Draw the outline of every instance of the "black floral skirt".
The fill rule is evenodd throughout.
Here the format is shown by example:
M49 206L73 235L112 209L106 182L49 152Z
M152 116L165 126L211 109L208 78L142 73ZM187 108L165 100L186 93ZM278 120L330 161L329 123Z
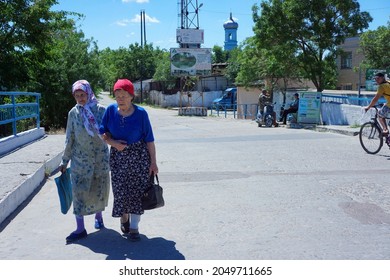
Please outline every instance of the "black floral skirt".
M136 143L131 144L122 151L119 151L115 148L111 146L110 155L111 180L114 200L112 215L114 217L120 217L126 213L138 214L140 215L144 213L141 202L141 197L148 186L150 181L149 171L150 165L150 158L146 143L140 141Z

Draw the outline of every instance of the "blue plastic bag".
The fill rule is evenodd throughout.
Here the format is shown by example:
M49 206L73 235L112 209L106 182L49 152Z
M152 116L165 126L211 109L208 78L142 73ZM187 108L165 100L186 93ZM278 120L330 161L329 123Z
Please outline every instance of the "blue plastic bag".
M70 168L67 168L65 172L60 175L60 176L55 178L55 180L57 187L60 203L61 209L62 214L66 214L70 208L73 199L72 190L72 186L70 176L70 172L71 174Z

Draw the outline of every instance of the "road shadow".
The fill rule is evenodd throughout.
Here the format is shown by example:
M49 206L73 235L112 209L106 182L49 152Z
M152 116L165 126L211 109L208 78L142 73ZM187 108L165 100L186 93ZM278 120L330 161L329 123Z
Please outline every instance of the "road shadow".
M141 240L136 242L131 241L125 236L112 229L105 228L99 231L88 234L87 238L80 240L76 243L66 245L71 246L79 245L84 246L97 253L107 255L106 260L124 260L128 259L135 260L185 260L185 258L175 247L176 242L159 237L149 239L146 235L141 234Z

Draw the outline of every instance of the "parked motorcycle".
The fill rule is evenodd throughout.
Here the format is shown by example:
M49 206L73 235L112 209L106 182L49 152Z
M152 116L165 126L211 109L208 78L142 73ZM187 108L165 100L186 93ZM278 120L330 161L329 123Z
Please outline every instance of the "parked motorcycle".
M264 108L264 113L258 112L257 116L255 120L258 124L258 127L260 127L263 125L265 125L267 127L272 127L272 126L274 122L274 106L276 103L276 102L272 104L270 103L266 104Z

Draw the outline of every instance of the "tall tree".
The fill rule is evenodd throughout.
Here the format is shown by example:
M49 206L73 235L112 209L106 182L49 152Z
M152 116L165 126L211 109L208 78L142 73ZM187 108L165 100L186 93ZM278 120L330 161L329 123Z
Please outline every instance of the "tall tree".
M340 44L348 37L352 37L367 28L372 19L368 12L360 12L360 6L357 0L318 0L314 1L304 0L270 0L261 2L260 7L254 5L253 12L253 16L255 24L254 31L258 41L265 45L293 45L296 49L296 53L303 76L312 81L319 92L323 90L325 86L328 82L324 73L329 72L326 68L328 64L326 58L329 53L333 53Z
M215 45L212 49L212 63L223 63L227 62L228 55L227 52L223 50L223 48L217 45Z
M53 128L64 128L66 125L67 113L75 103L71 93L71 86L76 80L85 79L89 81L95 93L99 93L99 84L101 76L98 61L98 52L96 44L92 39L85 39L83 33L74 29L67 29L65 30L58 30L55 39L51 45L49 54L41 59L41 65L30 74L30 91L37 91L42 93L41 105L42 125L49 130Z
M360 36L360 47L364 55L364 64L365 68L390 69L390 57L389 53L390 47L390 20L387 26L379 26L376 30L368 31L364 33Z
M168 52L164 52L159 55L157 62L156 70L153 77L153 80L160 82L161 85L163 90L175 88L176 84L177 77L171 75L171 70L170 53Z
M45 0L37 1L29 0L7 1L1 0L0 5L1 16L0 19L0 87L8 90L25 88L29 81L29 72L32 67L39 67L42 57L45 57L50 50L49 46L53 39L53 35L59 29L69 26L70 22L65 19L66 13L62 12L55 12L50 10L51 6L58 3L54 0Z
M229 81L233 82L234 83L236 82L237 76L240 70L240 65L239 58L241 54L242 50L240 45L239 47L235 48L229 52L229 57L227 62L228 62L225 73L225 75Z

